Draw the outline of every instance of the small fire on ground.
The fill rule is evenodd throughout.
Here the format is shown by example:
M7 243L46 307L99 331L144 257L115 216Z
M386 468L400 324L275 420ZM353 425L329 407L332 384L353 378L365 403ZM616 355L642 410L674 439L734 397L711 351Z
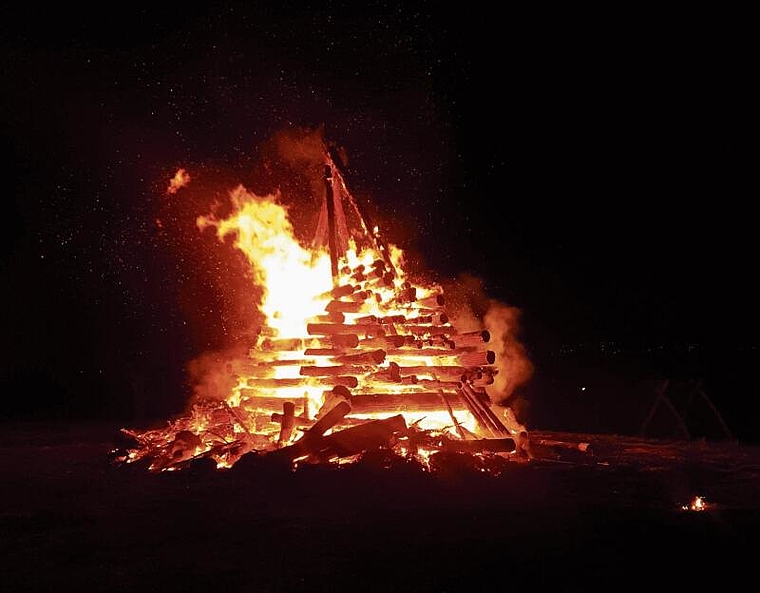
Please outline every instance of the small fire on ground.
M699 496L695 496L690 503L682 506L682 510L687 511L692 511L696 512L703 511L707 510L710 505L705 501L703 497Z
M136 445L113 456L119 464L146 461L151 471L177 471L202 458L212 459L218 469L230 468L245 455L270 455L292 464L349 463L368 453L384 450L429 466L431 457L442 452L521 459L529 456L528 433L509 408L498 404L524 377L528 363L509 326L508 307L495 307L474 327L470 317L451 315L441 285L410 279L404 269L404 252L385 242L348 189L331 149L324 149L323 195L313 243L307 247L300 245L278 195L257 196L241 186L230 192L233 214L221 219L212 214L196 219L199 230L214 229L220 242L232 239L236 248L245 255L257 285L264 288L259 310L266 322L259 327L246 356L225 363L217 372L229 390L221 396L194 400L185 414L154 430L121 429ZM172 180L169 192L178 192L191 178L183 168Z

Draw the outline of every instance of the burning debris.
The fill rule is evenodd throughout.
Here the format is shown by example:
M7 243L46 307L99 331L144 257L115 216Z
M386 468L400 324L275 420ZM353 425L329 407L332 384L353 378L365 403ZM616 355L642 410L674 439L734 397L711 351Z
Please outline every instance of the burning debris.
M522 377L503 375L510 361L498 359L497 353L504 353L503 338L485 327L458 327L449 315L445 296L440 285L412 282L404 271L403 252L385 243L349 191L331 148L323 152L323 200L313 244L306 250L295 240L285 208L277 203L277 196L258 197L240 187L230 194L235 210L229 218L199 217L199 229L215 228L220 241L234 236L236 246L248 257L256 283L265 288L260 309L267 321L259 326L248 353L217 369L228 391L195 400L186 414L152 430L121 429L136 445L113 456L120 464L147 460L151 471L179 470L200 458L211 458L218 468L230 468L245 455L268 455L292 464L349 462L370 451L385 450L429 465L430 456L443 452L530 458L529 436L509 408L496 405L488 389L501 389L507 379L519 383Z

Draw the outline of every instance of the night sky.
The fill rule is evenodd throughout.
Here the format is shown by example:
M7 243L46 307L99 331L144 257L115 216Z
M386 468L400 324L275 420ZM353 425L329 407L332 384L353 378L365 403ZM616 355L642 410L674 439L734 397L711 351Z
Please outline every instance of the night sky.
M759 345L755 279L755 170L749 42L739 23L715 14L520 14L508 8L498 15L469 5L444 9L436 3L319 4L222 2L206 5L163 3L156 7L3 8L0 27L0 62L4 83L0 101L0 140L5 183L3 248L4 304L3 413L11 417L160 417L179 411L187 398L185 363L204 352L223 348L237 331L215 278L229 270L208 248L216 244L193 228L193 220L238 183L264 192L280 181L298 205L298 183L281 180L260 165L274 135L316 129L348 154L347 178L355 194L366 201L387 236L435 278L450 283L477 281L491 298L520 309L525 349L537 364L537 383L581 352L585 363L602 352L623 352L651 374L731 375L730 392L712 396L732 420L745 422L759 391L752 375ZM191 197L166 196L167 182L180 166L199 180ZM651 352L671 353L652 363Z

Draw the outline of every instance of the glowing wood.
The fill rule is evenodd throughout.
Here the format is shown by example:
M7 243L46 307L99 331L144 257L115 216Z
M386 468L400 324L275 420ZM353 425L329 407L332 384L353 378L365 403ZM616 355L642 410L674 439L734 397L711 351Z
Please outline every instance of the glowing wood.
M326 336L353 334L366 337L373 336L380 336L385 334L385 331L381 325L377 324L363 324L359 325L355 324L329 323L307 323L307 331L309 335Z
M464 333L455 335L451 338L456 347L478 346L484 343L488 343L490 340L490 332L486 329L481 331Z
M389 393L355 394L350 398L352 414L367 414L405 412L418 412L447 411L439 392L431 391L429 392L418 392L401 394ZM469 409L462 397L454 391L447 391L446 396L453 410L463 411Z

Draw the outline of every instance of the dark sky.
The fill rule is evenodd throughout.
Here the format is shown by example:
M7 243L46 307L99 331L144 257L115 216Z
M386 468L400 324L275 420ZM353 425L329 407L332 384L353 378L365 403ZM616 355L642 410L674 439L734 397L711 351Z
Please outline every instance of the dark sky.
M0 135L5 184L3 247L6 409L40 413L160 414L180 407L185 396L179 389L187 360L224 342L223 299L211 287L199 237L182 246L171 233L206 211L199 201L183 212L164 193L168 178L181 165L205 180L211 196L240 183L255 187L263 148L279 130L322 128L327 139L346 149L351 187L374 207L387 235L443 279L478 277L488 295L522 310L526 345L538 359L568 345L614 343L646 348L674 345L698 348L726 356L758 346L755 269L755 136L749 117L753 100L748 38L737 20L712 14L493 13L464 5L444 10L436 3L319 4L222 2L209 5L162 3L159 7L3 8L0 29L0 65L4 83L0 101ZM130 398L139 389L154 394L141 412ZM31 382L42 396L25 392Z

